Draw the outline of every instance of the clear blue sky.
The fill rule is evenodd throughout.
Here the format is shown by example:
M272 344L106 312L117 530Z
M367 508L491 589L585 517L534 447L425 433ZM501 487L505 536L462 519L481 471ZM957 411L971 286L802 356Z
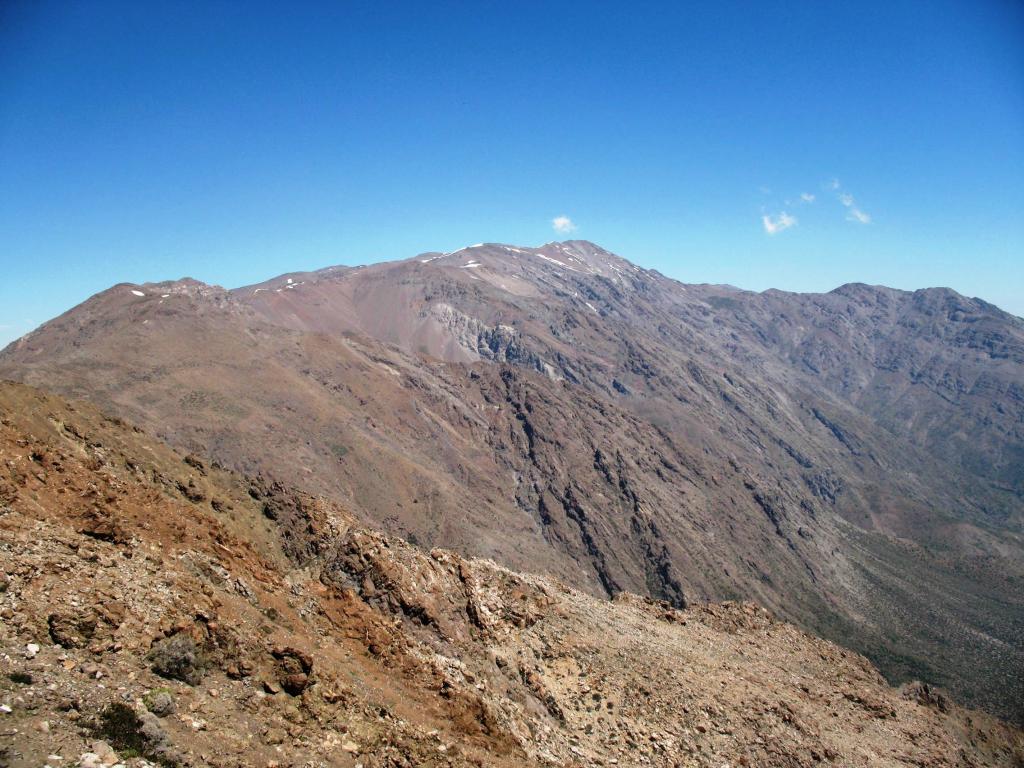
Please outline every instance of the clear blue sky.
M232 287L290 270L391 259L483 241L535 244L571 236L593 240L635 261L685 281L726 282L753 289L827 290L850 280L912 288L945 284L1024 316L1024 3L1005 1L722 3L373 3L65 2L2 0L0 15L0 344L115 282L192 277ZM552 219L565 215L576 225L570 235L553 231Z

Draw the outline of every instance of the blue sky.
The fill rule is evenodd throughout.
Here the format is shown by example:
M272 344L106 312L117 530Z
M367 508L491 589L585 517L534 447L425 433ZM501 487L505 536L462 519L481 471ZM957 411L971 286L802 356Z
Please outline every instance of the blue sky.
M850 280L912 288L945 284L1024 316L1024 3L1005 1L841 3L381 3L73 2L5 0L0 12L0 344L110 285L190 276L232 287L291 270L391 259L483 241L535 244L571 237L588 238L648 267L688 282L725 282L752 289L828 290ZM564 215L575 229L556 232L552 221Z

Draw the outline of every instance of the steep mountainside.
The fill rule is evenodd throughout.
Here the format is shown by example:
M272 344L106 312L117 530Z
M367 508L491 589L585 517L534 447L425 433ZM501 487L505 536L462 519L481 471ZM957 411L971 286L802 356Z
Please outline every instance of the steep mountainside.
M10 346L0 357L0 375L85 398L148 427L174 444L339 501L363 520L426 546L444 546L566 580L598 595L635 591L682 606L693 599L754 599L788 620L868 654L892 679L919 677L948 686L966 701L1014 718L1024 719L1024 554L1021 461L1024 421L1024 323L988 305L937 289L912 293L849 285L825 295L753 294L716 286L682 285L582 241L532 248L486 245L385 264L285 276L232 292L191 281L111 288Z
M941 692L916 682L893 690L866 659L779 622L755 604L693 605L684 610L626 593L608 602L546 578L518 573L437 548L429 552L361 526L340 505L263 481L245 479L191 456L183 456L123 421L20 385L0 382L0 730L0 762L13 768L66 765L254 767L583 766L918 766L933 768L1024 765L1024 733L987 715L962 709Z

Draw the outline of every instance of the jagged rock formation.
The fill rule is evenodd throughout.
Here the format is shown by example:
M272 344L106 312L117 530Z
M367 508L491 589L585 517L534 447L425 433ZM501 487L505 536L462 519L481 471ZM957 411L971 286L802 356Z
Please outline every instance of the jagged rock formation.
M432 319L436 320L443 335L450 338L460 355L464 355L471 361L481 360L522 365L547 375L553 379L558 378L553 367L521 344L518 333L514 327L504 325L488 326L445 303L431 305L427 311Z
M222 766L608 766L835 765L1006 766L1024 761L1024 734L982 713L963 710L941 692L921 684L892 689L864 658L781 623L755 604L694 604L684 610L627 593L605 601L551 580L437 549L428 552L361 525L338 505L257 477L248 481L194 456L182 456L122 421L19 385L0 384L0 618L0 756L12 768L41 765Z
M0 357L0 374L92 400L190 451L212 456L229 467L333 498L366 522L426 547L443 546L522 570L551 574L600 596L628 590L683 606L694 599L753 599L782 618L869 655L892 680L918 678L950 688L961 699L1014 719L1023 719L1024 489L1020 472L1024 431L1024 323L986 304L938 289L909 293L854 284L824 295L753 294L719 286L682 285L580 240L532 249L488 244L386 264L289 275L231 292L187 282L113 287L12 345Z

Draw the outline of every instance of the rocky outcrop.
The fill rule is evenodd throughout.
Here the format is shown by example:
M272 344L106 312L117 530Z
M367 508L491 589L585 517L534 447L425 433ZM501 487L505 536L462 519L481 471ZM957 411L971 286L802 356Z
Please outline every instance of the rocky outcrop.
M471 360L482 360L501 363L509 363L530 368L554 380L559 378L556 369L527 347L524 340L514 327L503 325L489 326L477 319L463 313L448 304L440 303L429 307L429 315L438 322L455 343L468 354Z

